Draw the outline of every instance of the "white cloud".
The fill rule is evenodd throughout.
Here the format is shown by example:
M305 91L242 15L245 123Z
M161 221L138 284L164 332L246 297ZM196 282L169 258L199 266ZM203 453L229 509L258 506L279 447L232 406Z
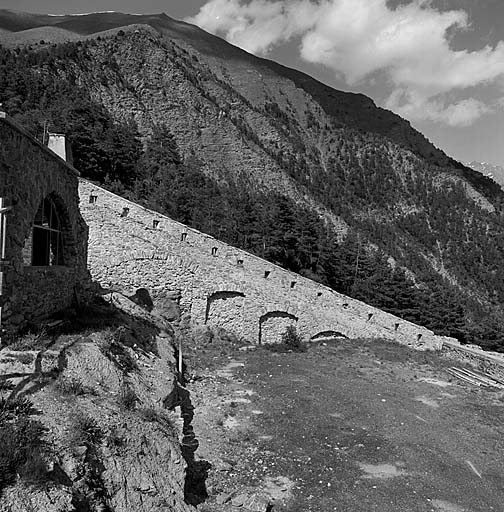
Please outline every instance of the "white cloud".
M387 107L409 119L422 120L426 120L446 124L453 127L466 127L472 124L483 115L491 111L493 109L481 101L474 98L469 98L448 104L440 95L433 99L417 94L411 91L396 89L390 96L387 102Z
M210 33L221 34L231 43L255 54L266 54L274 44L288 40L292 37L307 31L313 24L312 20L317 14L319 7L315 4L308 0L297 0L293 2L281 1L271 2L267 0L255 0L251 2L242 4L239 0L211 0L202 6L197 16L185 20L199 26Z
M209 0L196 16L188 20L211 32L224 36L228 41L253 53L265 54L276 44L299 37L301 57L308 62L325 65L352 85L375 78L378 71L385 77L391 90L386 106L414 120L424 119L456 126L467 126L491 109L473 96L450 104L447 98L449 92L460 91L493 82L504 75L504 41L493 48L488 46L477 51L453 50L450 46L448 30L466 30L469 25L467 14L462 10L441 12L435 9L430 0L412 0L408 5L401 5L394 9L387 5L387 0L249 0Z

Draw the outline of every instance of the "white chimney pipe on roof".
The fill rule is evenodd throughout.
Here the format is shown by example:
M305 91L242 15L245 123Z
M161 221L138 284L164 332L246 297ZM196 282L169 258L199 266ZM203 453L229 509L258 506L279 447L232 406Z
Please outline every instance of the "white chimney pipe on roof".
M64 160L73 166L73 160L70 146L68 143L64 134L48 133L48 148L50 149Z

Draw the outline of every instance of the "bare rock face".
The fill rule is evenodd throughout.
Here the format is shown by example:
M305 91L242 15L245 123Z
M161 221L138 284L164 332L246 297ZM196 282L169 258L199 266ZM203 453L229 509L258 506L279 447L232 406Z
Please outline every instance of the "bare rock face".
M123 295L115 294L108 300L116 305L103 305L98 322L96 313L86 320L104 324L86 329L84 334L60 334L33 342L30 351L0 350L0 373L3 377L1 392L8 404L6 416L0 416L0 426L8 478L0 479L0 512L23 512L34 509L46 512L103 511L126 512L135 511L142 512L161 511L188 512L195 509L186 503L186 494L191 490L186 481L187 464L181 449L182 431L178 420L180 413L165 409L167 397L178 395L172 333L163 328L167 320L160 321ZM179 404L176 400L167 405L172 409ZM23 436L16 437L16 432L28 432ZM25 450L28 441L32 449ZM18 446L5 446L15 442ZM28 423L30 430L23 430Z
M9 488L4 494L0 503L0 511L5 512L25 512L29 510L36 510L52 512L61 511L71 511L75 510L72 504L72 494L70 489L60 488L51 488L43 492L38 491L31 486L27 486L20 485L13 488Z

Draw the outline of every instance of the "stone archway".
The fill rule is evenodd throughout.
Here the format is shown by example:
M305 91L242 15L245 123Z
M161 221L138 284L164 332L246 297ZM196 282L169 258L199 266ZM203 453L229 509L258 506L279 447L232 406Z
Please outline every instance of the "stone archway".
M259 320L259 344L267 344L280 343L281 341L282 335L290 325L296 326L298 318L292 314L284 311L271 311L261 316Z
M241 335L243 328L243 317L245 294L237 291L217 291L208 296L205 315L205 324L216 326L224 329L237 335Z
M321 331L317 333L313 336L310 339L311 342L315 342L328 340L335 339L347 338L347 336L342 333L338 331L332 330L324 330L326 331Z

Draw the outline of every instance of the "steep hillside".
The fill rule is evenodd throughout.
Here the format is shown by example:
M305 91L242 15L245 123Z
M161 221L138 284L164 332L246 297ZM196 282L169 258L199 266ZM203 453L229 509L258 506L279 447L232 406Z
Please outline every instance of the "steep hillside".
M334 90L301 73L250 55L195 27L162 15L140 16L106 13L83 16L24 16L0 10L1 42L19 45L23 35L44 28L44 42L13 51L3 48L0 60L0 98L7 112L38 136L42 134L44 121L50 130L67 132L72 142L76 166L86 176L191 225L349 294L446 334L495 346L502 342L501 308L504 303L504 234L500 214L503 192L494 181L448 158L397 115L379 108L367 97ZM50 46L52 32L57 42L67 32L81 41ZM439 311L435 323L426 312Z
M187 49L190 48L205 56L207 63L218 76L229 82L248 99L264 99L264 92L258 94L250 82L251 67L263 72L262 82L270 83L279 77L292 81L296 87L302 89L310 95L330 117L341 123L364 131L384 135L433 163L463 170L468 176L472 176L470 170L452 159L430 143L423 135L411 127L410 123L388 110L377 107L371 99L362 94L338 91L303 73L268 60L258 58L192 25L172 19L165 14L153 15L134 15L115 12L92 13L87 15L50 16L24 13L0 9L0 27L5 31L0 37L0 44L8 46L25 46L35 42L34 33L45 36L44 42L60 42L77 38L98 37L100 32L131 26L137 24L151 27L164 37ZM490 189L492 184L486 183Z
M194 458L195 440L186 438L191 419L180 416L189 413L181 399L184 390L177 381L173 328L166 319L168 299L164 299L164 309L157 304L151 314L124 296L113 294L83 310L61 319L58 327L15 338L8 348L0 349L0 461L0 512L23 512L34 510L47 512L82 511L149 512L163 510L190 512L201 499Z

